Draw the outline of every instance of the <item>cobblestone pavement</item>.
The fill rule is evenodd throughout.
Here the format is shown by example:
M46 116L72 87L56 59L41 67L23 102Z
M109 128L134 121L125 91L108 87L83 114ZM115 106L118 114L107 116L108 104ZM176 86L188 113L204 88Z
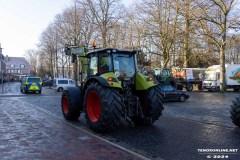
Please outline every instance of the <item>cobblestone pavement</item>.
M94 159L140 159L144 157L134 155L127 152L101 140L88 133L84 132L65 122L47 114L41 110L37 109L30 105L13 98L0 98L1 109L0 116L0 159L24 159L28 160L33 159L87 159L91 160Z
M169 102L165 103L165 110L164 114L172 117L176 117L185 119L190 120L212 124L229 127L234 127L232 123L229 115L230 107L231 104L233 99L238 95L238 92L228 92L224 93L212 92L192 92L191 95L190 99L183 103L175 102Z
M21 93L20 90L20 83L18 82L10 82L8 83L4 83L2 88L2 84L0 84L0 97L7 96L26 96L26 94L25 93ZM54 90L49 87L43 87L42 90L42 94L40 96L48 96L52 95L56 96L57 95L61 95L61 93L56 91L57 90ZM39 96L39 94L35 93L31 93L30 95L35 95ZM2 93L2 89L3 87L3 91Z
M3 96L0 100L10 103L19 103L24 106L30 106L30 108L38 110L41 118L44 114L51 115L52 119L49 119L50 121L59 121L75 127L78 129L86 131L92 135L96 135L106 140L135 152L151 159L178 160L205 160L210 155L204 154L199 154L197 149L238 149L238 153L232 154L220 154L225 156L229 156L227 160L240 160L240 130L233 125L229 117L229 109L232 99L240 93L234 92L228 92L223 94L212 92L190 92L190 99L183 103L173 102L169 102L164 104L165 109L162 116L159 121L157 121L153 127L139 126L133 128L123 123L117 131L106 134L96 134L89 129L85 121L84 114L81 115L78 121L74 122L67 121L63 118L60 104L61 94L45 87L42 95L34 94L29 94L20 96L8 97ZM75 140L81 135L73 133L71 138ZM55 126L51 128L55 131ZM65 137L70 135L61 135ZM56 130L58 134L60 130ZM218 152L216 156L220 155ZM218 159L212 157L211 159ZM52 117L58 117L55 119Z

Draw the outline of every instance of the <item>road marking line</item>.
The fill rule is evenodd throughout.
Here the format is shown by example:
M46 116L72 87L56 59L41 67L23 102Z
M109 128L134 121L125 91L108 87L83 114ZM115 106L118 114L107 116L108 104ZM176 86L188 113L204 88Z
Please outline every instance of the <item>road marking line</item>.
M49 115L54 117L62 122L63 122L83 132L89 134L94 137L113 146L129 153L136 156L136 157L140 158L144 160L151 160L150 158L146 157L145 156L131 150L119 145L108 140L101 137L79 127L74 125L69 122L65 121L57 116L46 110L41 108L39 108L39 106L25 102L21 100L17 99L14 100L16 100L23 103L28 104L27 106L32 108L35 109L39 110ZM159 160L165 160L159 157L156 158ZM34 107L30 107L32 106L36 106L36 108Z

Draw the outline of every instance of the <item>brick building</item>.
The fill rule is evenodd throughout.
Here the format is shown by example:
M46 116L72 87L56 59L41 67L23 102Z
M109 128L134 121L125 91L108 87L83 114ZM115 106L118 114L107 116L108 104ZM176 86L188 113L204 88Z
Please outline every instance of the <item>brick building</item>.
M10 57L6 56L5 58L6 68L6 72L5 72L8 78L8 79L12 79L13 77L17 78L16 77L21 79L23 77L28 76L30 75L31 67L30 65L24 57Z

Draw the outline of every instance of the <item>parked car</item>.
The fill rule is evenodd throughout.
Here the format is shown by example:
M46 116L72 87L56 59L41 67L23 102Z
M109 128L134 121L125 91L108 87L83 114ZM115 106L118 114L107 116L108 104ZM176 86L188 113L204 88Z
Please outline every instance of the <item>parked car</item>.
M67 89L67 87L72 86L76 86L76 82L74 80L65 78L54 78L53 83L53 89L58 90L56 91L61 92Z
M160 85L159 88L160 86L162 97L163 95L164 102L169 101L178 101L183 102L188 99L189 99L190 96L189 93L190 92L178 90L169 85Z
M20 90L20 91L25 93L32 92L36 92L36 91L40 94L41 94L42 88L42 83L40 77L26 77L24 78L23 79L21 83Z
M48 80L43 80L42 82L42 86L44 87L48 87L46 86L51 87L53 86L53 80L47 79Z

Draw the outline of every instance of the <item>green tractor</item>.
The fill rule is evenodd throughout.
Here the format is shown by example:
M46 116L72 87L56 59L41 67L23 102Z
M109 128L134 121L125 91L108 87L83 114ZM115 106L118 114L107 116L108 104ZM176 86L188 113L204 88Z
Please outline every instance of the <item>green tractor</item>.
M163 98L160 92L157 81L153 77L140 74L137 70L137 66L136 55L142 53L137 50L129 50L110 48L106 48L104 49L99 49L91 51L86 54L78 57L85 59L86 63L82 67L81 75L86 75L84 79L82 77L81 86L79 87L69 87L63 92L62 99L62 109L64 117L68 120L77 120L82 112L84 112L87 123L91 129L97 132L104 132L113 130L119 126L121 120L124 120L128 122L133 126L137 124L151 125L159 118L162 113L163 107Z
M231 115L230 119L231 118L233 123L237 126L240 127L240 97L238 97L234 100L233 101L231 107L231 112L230 110Z
M171 73L169 69L165 68L155 68L154 71L154 75L155 75L157 80L158 80L160 84L169 85L170 85L175 88L177 87L177 83L175 79Z

